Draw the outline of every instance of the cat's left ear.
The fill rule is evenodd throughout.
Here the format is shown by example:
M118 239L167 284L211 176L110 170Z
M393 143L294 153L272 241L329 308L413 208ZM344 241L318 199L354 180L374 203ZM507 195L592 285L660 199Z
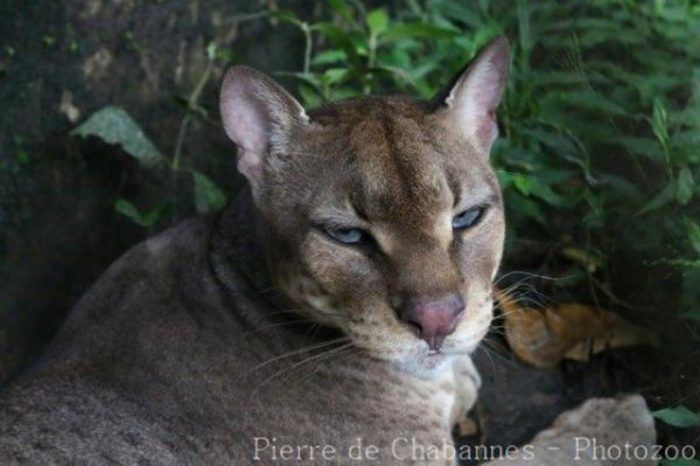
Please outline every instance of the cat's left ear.
M274 166L279 155L284 153L290 139L295 132L306 126L309 120L304 109L298 101L273 80L264 74L253 69L243 66L233 66L226 74L223 80L220 101L220 109L225 132L237 147L237 165L239 170L248 180L256 198L264 187L266 169Z
M475 143L479 148L488 152L492 144L498 135L498 128L496 120L496 110L500 102L506 82L510 58L510 48L506 36L500 36L486 45L458 76L454 82L435 98L437 106L435 112L444 120L449 129L464 135Z

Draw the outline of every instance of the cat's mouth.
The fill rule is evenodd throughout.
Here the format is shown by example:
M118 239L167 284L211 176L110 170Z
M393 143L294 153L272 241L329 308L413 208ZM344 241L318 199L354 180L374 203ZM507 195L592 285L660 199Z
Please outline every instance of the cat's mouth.
M402 369L412 373L428 375L433 372L442 368L452 358L452 354L448 351L444 350L432 350L430 351L421 351L417 354L414 354L399 363L399 364Z
M431 349L423 347L417 348L410 352L399 364L410 372L430 372L438 369L453 358L459 355L467 354L467 352L449 346L438 349Z
M465 327L456 333L447 337L444 344L438 349L432 349L423 342L418 342L406 354L400 365L412 372L429 373L439 369L454 358L471 354L474 352L487 333L491 323L491 303L489 302L478 313L482 317L465 323Z
M310 299L305 295L298 308L316 322L325 324L343 334L365 355L373 359L389 362L398 367L409 372L423 373L427 376L457 356L471 355L488 331L492 316L492 301L488 292L480 303L461 315L455 324L454 329L444 336L439 345L431 345L430 340L394 315L393 309L366 307L361 310L330 306L331 299Z

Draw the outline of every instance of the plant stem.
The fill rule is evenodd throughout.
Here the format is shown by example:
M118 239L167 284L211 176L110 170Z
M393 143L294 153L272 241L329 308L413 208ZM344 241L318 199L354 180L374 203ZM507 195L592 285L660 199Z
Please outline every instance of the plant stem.
M301 22L300 27L305 36L305 49L304 54L303 73L307 75L310 71L310 63L311 59L313 42L312 41L312 35L311 30L307 22Z
M232 24L239 23L252 20L263 18L269 15L271 13L266 10L262 11L235 15L227 18L222 22Z
M188 99L187 104L187 111L181 123L177 138L170 170L177 171L180 167L185 136L190 122L192 113L197 109L201 95L210 77L213 70L214 59L209 57L206 67L194 89Z
M369 71L374 68L376 59L377 39L375 34L371 33L368 40L368 52L367 67ZM365 81L363 89L363 93L368 96L371 92L371 84L370 82L372 78L371 74L368 73L365 77Z
M208 56L207 64L204 71L189 97L187 101L187 107L186 112L181 122L177 137L170 168L171 174L171 180L172 214L174 220L177 216L177 197L178 192L177 177L180 170L185 139L187 132L192 120L192 116L198 107L201 95L205 87L211 76L213 70L215 58L214 56Z

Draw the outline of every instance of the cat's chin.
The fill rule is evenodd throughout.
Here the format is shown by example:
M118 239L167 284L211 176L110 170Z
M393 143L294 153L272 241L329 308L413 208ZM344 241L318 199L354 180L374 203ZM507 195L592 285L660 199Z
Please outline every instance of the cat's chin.
M436 376L446 369L450 367L453 359L458 354L442 351L438 352L430 351L419 351L399 361L395 361L395 365L402 371L415 375L421 378L432 378Z
M441 354L440 355L432 356L420 359L413 359L409 361L404 361L395 365L400 369L400 370L422 378L432 378L441 372L444 368L448 367L447 362L449 358L445 355Z
M446 353L440 352L430 352L418 359L418 365L421 370L427 372L438 371L442 369L446 365L447 361L451 360L452 356Z
M439 351L428 350L427 345L421 345L406 353L403 358L394 361L395 365L405 372L413 374L419 377L428 379L433 378L442 373L445 369L449 369L456 358L462 358L467 357L475 351L482 339L481 331L472 337L461 341L454 341Z

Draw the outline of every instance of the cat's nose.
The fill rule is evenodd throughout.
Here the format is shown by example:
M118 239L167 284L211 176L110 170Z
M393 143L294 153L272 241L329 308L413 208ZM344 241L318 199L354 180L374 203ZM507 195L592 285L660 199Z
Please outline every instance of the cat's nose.
M465 308L464 298L457 294L452 294L436 299L427 299L418 297L405 300L398 309L399 318L414 327L419 337L427 342L431 350L438 351L441 347L446 337L455 331L458 318Z

